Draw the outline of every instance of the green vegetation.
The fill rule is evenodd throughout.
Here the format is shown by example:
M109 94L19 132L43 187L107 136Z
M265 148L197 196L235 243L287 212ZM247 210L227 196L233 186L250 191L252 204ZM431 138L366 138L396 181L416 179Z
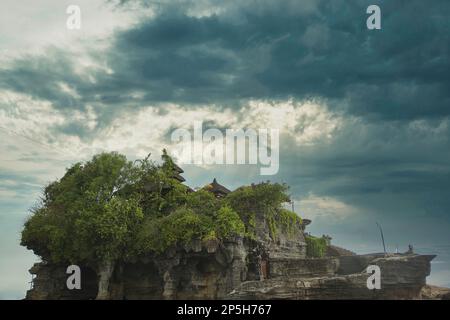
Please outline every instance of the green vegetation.
M289 235L293 235L294 234L295 230L299 230L295 227L300 227L303 223L301 218L294 212L285 209L281 209L279 213L278 218L278 225L280 225Z
M274 240L280 230L290 233L295 231L294 225L301 223L301 219L294 213L284 209L282 205L289 200L287 185L264 183L240 188L223 198L217 198L210 192L203 190L189 193L187 187L174 178L175 165L164 149L161 164L145 159L133 162L128 161L125 156L115 153L104 153L94 156L92 160L71 166L60 180L51 183L45 188L39 205L33 209L31 217L26 221L22 234L21 244L32 250L45 261L57 263L71 263L88 265L95 269L99 276L99 287L98 298L107 298L109 280L118 262L132 261L146 254L158 254L173 246L189 244L193 240L220 242L237 236L255 238L256 223L259 216L269 220L270 235Z
M244 234L244 225L238 214L228 207L222 207L212 215L207 215L195 212L186 206L185 206L164 217L156 219L148 219L146 220L137 237L138 247L140 251L138 253L152 252L161 253L171 246L178 244L187 244L195 239L204 240L221 240Z
M301 218L295 213L283 208L283 204L291 200L287 194L288 190L288 186L284 184L273 183L263 183L242 187L231 193L224 200L237 212L244 222L246 229L246 237L255 238L256 219L257 215L261 215L267 222L269 230L270 236L275 241L280 232L287 232L290 236L296 231L296 226L300 226L302 222Z
M323 237L320 238L308 235L305 238L307 246L307 256L313 258L320 258L324 256L326 251L327 246L327 242L325 238Z

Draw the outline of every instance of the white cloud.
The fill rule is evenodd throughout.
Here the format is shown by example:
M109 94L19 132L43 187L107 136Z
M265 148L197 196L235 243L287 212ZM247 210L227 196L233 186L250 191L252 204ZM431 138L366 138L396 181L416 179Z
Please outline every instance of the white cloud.
M177 104L171 104L143 107L137 110L125 109L107 126L99 128L98 124L101 110L88 105L84 111L76 110L62 110L54 108L50 102L37 100L29 96L4 90L0 92L0 136L4 142L0 147L0 169L20 176L28 175L40 183L45 184L61 176L68 165L75 162L89 159L92 155L104 151L116 151L126 154L130 159L144 157L151 152L154 160L159 159L161 149L166 148L173 152L177 146L170 142L170 128L182 128L191 129L195 121L212 122L223 128L279 129L281 134L292 137L298 146L315 144L330 140L342 124L342 119L329 111L325 105L313 102L298 102L291 100L273 102L267 101L250 101L239 111L231 109L220 109L215 106L205 105L189 109ZM85 136L63 130L67 125L85 129ZM65 85L61 83L62 89L69 90Z
M130 11L114 10L103 0L79 0L75 2L70 0L41 0L37 3L26 1L2 0L2 7L9 9L0 11L0 51L4 57L13 57L20 53L42 52L46 47L53 46L69 48L77 47L87 42L91 42L95 39L102 39L106 38L116 29L130 26L143 15L148 16L148 11ZM80 6L82 23L81 30L67 30L66 21L69 16L66 12L67 7L73 4Z
M318 196L313 194L309 194L306 198L298 199L294 199L296 208L300 208L300 215L305 218L313 220L324 219L329 221L343 220L357 213L357 208L338 199L332 197L324 196Z
M283 133L293 136L298 145L310 145L328 140L332 137L334 132L339 129L343 121L341 117L328 110L327 105L313 101L298 102L291 99L285 101L273 103L266 101L252 101L244 108L242 112L245 118L242 121L245 126L250 127L272 128L279 129Z

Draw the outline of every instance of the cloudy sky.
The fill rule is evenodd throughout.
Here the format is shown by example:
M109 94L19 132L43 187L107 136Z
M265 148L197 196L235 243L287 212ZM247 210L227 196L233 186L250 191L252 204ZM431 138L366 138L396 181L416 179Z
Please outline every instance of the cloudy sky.
M417 0L363 1L327 0L169 0L152 1L60 0L2 0L0 14L0 298L22 298L31 280L27 271L37 258L18 244L23 223L45 184L62 176L70 164L87 159L101 151L120 151L133 160L151 153L156 159L163 147L174 148L169 136L175 128L191 128L195 121L203 121L206 126L216 128L272 128L280 130L280 169L276 176L259 176L259 166L184 166L187 183L193 187L204 185L215 177L229 188L269 179L289 183L298 214L313 220L310 231L316 235L329 234L335 243L362 253L382 250L376 223L382 224L389 250L405 250L410 242L420 251L438 254L430 282L450 286L450 40L450 3L446 0L421 1ZM368 30L366 8L372 4L380 5L382 15L382 30ZM81 30L68 30L66 8L73 3L81 8Z

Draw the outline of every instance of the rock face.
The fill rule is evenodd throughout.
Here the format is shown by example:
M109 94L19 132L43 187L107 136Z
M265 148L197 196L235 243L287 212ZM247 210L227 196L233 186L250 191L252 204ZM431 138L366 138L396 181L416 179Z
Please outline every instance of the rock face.
M257 222L257 239L237 238L225 242L196 240L186 245L172 248L161 255L142 257L138 260L117 265L110 281L108 290L110 299L416 299L421 298L426 277L430 272L430 262L435 256L417 255L412 254L384 256L383 254L357 255L345 249L329 246L326 256L322 258L307 258L304 232L304 226L299 226L294 230L280 230L275 240L271 239L266 221L262 219ZM32 289L27 292L26 299L95 299L98 288L98 275L87 266L81 266L81 290L68 290L66 286L66 266L42 262L35 265L29 272L35 275ZM366 285L368 276L366 269L368 265L379 265L381 272L381 290L369 290Z
M71 290L67 289L66 283L68 275L66 273L66 267L58 265L54 265L41 262L42 263L37 263L28 271L36 277L33 280L33 288L27 292L26 299L37 300L82 299L95 299L97 291L97 276L95 272L88 268L82 268L81 277L81 281L82 285L81 290Z
M450 300L450 288L446 288L429 285L425 285L422 289L420 295L421 293L421 299L426 300Z
M262 281L251 281L243 283L228 296L234 299L416 299L420 298L421 289L425 284L425 278L430 274L430 262L435 256L417 255L399 255L387 257L379 257L375 254L365 256L353 256L350 261L348 257L317 259L307 259L296 264L302 271L297 270L296 272ZM368 265L376 265L380 267L381 273L381 290L369 290L366 285L369 274L365 271ZM309 272L311 270L320 270L321 275ZM353 272L356 268L360 268L359 272ZM344 260L345 265L341 265Z
M239 238L227 242L209 241L194 241L188 245L167 250L164 255L144 257L133 263L123 263L116 268L109 285L110 298L115 299L221 299L227 297L228 293L244 281L249 280L258 280L262 277L261 273L260 262L265 259L268 267L270 255L261 242ZM66 286L67 274L65 273L67 266L44 263L38 263L29 271L36 276L33 281L33 288L27 292L27 299L94 299L97 291L97 277L94 271L86 266L80 266L82 275L82 290L68 290ZM289 257L304 257L305 249L297 238L292 242L285 236L275 253L276 256Z
M353 256L353 266L346 257L330 257L319 259L274 259L269 261L269 279L261 279L261 275L249 267L248 248L244 243L235 242L209 252L203 245L188 251L174 251L171 256L164 259L154 259L121 265L115 272L110 285L111 299L301 299L437 299L448 298L450 290L442 289L438 292L425 287L425 279L430 271L430 262L435 256L411 255L380 257L376 255L360 256ZM94 271L82 266L82 290L67 290L65 267L41 263L36 265L29 271L37 276L34 281L34 288L27 293L27 299L94 299L97 292L97 278ZM365 270L368 264L379 266L381 271L381 290L368 290L366 283L369 275ZM348 273L357 267L361 268L359 272Z

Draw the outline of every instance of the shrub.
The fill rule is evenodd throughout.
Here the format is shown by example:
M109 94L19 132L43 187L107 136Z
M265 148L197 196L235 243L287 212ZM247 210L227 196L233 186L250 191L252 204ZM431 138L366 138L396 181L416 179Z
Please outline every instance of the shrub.
M272 238L276 238L277 228L277 215L282 209L282 204L290 200L287 194L288 188L285 184L264 182L258 184L242 187L228 194L224 200L233 210L237 212L240 217L243 221L245 226L245 233L247 237L255 238L256 216L260 215L268 221L270 233Z
M305 238L307 246L307 251L306 253L308 257L315 258L320 258L324 256L326 251L327 246L327 242L325 238L322 237L320 238L308 235Z
M244 224L237 213L228 206L224 206L219 209L215 222L216 224L215 228L215 232L219 237L224 239L229 238L235 236L241 236L245 233L245 228Z

